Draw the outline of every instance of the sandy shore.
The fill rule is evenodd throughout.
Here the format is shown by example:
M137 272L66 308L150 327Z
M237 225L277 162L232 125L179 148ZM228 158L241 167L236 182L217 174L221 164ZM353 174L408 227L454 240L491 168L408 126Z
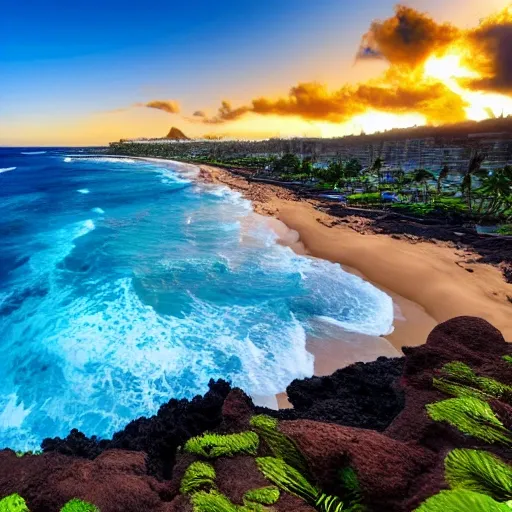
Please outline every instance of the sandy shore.
M385 235L361 234L340 223L331 227L332 217L315 209L315 202L308 200L297 201L291 192L283 188L264 184L250 183L221 169L209 166L200 166L203 179L229 186L241 192L252 201L256 212L265 215L273 216L300 234L300 243L293 248L313 256L336 262L357 273L392 295L399 309L395 319L395 332L387 337L395 349L424 343L427 335L435 324L457 316L467 315L482 317L501 330L506 339L512 341L512 305L506 297L512 295L512 285L505 282L500 271L493 266L479 263L467 264L463 268L456 263L461 259L456 250L448 244L412 243ZM329 368L339 368L339 350L332 352L325 344L311 351L316 355L315 373L325 374Z

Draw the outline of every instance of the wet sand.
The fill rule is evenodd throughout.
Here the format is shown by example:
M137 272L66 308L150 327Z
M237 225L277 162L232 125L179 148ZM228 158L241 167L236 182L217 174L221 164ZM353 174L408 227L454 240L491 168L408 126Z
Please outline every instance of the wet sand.
M299 200L288 190L271 185L249 182L224 170L209 166L201 166L203 179L223 184L240 191L253 202L255 211L261 214L273 216L298 233L300 240L300 250L313 256L339 263L350 271L354 271L391 295L400 312L395 315L395 332L386 337L395 349L424 343L427 335L435 324L457 316L469 315L482 317L501 330L505 338L512 341L512 305L506 297L512 295L512 285L505 282L500 271L496 267L479 263L459 265L460 257L456 249L444 243L412 243L385 235L361 234L342 224L331 226L333 218L315 208L315 202L310 200ZM323 375L328 363L315 364L315 372ZM329 358L339 358L337 349Z

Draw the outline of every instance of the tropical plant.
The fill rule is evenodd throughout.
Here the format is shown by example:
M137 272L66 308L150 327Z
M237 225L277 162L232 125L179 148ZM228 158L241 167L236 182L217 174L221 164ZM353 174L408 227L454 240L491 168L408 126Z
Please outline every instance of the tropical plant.
M291 465L298 470L307 475L309 471L306 461L293 442L286 436L278 430L278 421L274 418L264 415L257 415L252 417L250 423L253 429L262 437L269 447L275 457L282 459L287 463Z
M480 204L479 213L483 211L483 214L491 216L496 215L499 211L504 209L512 203L512 167L507 167L493 171L482 178L482 185L478 191L483 197ZM487 208L483 210L483 204L487 202ZM489 200L485 201L485 198L490 198Z
M479 174L481 170L481 166L486 157L484 153L478 150L473 150L470 159L467 170L464 174L463 179L461 185L461 191L465 196L469 209L471 215L473 209L472 201L473 177Z
M498 443L506 445L512 445L512 437L510 432L504 426L494 413L489 404L477 398L466 396L467 397L454 398L427 405L427 411L430 417L435 421L443 421L448 423L455 427L465 434L472 436L489 443Z
M221 435L209 433L189 439L184 446L185 451L208 458L214 458L222 456L232 456L238 454L256 455L259 444L259 439L257 434L253 432L241 432L243 433Z
M414 181L423 187L423 201L426 202L428 195L428 182L434 179L434 175L429 171L425 169L418 169L414 174Z
M247 491L244 495L243 499L244 503L248 504L253 503L258 503L264 505L270 505L274 504L278 500L280 496L280 492L278 488L274 486L268 486L266 487L260 488Z
M507 501L512 499L512 468L492 454L481 450L463 449L455 449L449 453L445 460L445 478L452 489L465 489L485 494L490 496L497 501Z
M512 387L491 378L477 376L473 370L467 365L461 362L452 362L443 366L438 375L434 378L433 383L436 388L448 394L458 397L472 397L483 400L496 399L502 400L511 405L512 405Z
M204 487L210 488L215 486L214 482L216 475L215 470L211 464L199 461L196 461L187 468L181 482L180 491L183 494L189 494L197 491Z
M286 492L302 499L318 510L324 512L338 512L352 510L360 510L360 505L354 505L347 508L340 498L322 493L319 489L314 486L300 473L281 459L270 457L261 457L256 459L257 465L265 477Z
M503 225L498 228L497 231L498 234L509 236L512 236L512 224L506 224L508 225Z
M370 171L371 173L377 176L378 184L380 187L382 180L381 172L383 165L383 160L379 157L377 158L376 158L372 165L371 164Z
M433 496L423 503L415 512L510 512L510 508L507 504L497 502L490 497L479 493L467 490L454 490L450 491L443 491Z
M99 512L98 508L92 504L79 499L73 499L65 504L63 508L62 508L60 512Z
M29 510L24 499L18 494L12 494L0 500L0 512L29 512Z
M449 167L446 165L444 165L439 174L437 178L437 194L441 196L442 188L442 183L447 177L449 173Z

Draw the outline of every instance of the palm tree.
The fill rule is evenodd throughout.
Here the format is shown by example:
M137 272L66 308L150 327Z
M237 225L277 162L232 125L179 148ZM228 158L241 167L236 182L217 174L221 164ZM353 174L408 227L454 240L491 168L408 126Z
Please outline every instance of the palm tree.
M426 202L428 193L428 181L433 180L435 176L431 172L425 169L418 169L414 176L414 181L424 187L423 194L423 202Z
M376 174L377 176L378 182L379 188L381 184L381 170L383 166L383 161L379 156L373 163L370 169L372 173Z
M447 177L449 173L449 167L446 165L444 165L440 172L438 177L437 180L437 193L439 197L441 195L442 187L442 183Z
M469 209L469 213L472 214L472 190L473 182L472 178L480 172L482 162L486 159L486 154L478 150L473 150L469 163L468 167L464 175L461 185L461 190L466 196L467 201Z
M512 173L510 169L502 168L494 171L483 179L481 188L478 190L486 197L490 197L491 199L488 204L485 213L487 215L494 215L505 206L508 206L512 192Z

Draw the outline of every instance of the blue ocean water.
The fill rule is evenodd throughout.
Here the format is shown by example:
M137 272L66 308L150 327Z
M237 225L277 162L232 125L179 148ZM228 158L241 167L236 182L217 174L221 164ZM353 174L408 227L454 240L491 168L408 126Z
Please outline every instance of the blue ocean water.
M74 427L90 435L108 436L136 417L155 413L160 405L173 397L191 397L206 390L210 378L227 378L253 395L272 395L283 390L292 379L313 374L313 358L306 350L306 333L313 319L334 323L349 330L376 335L389 333L393 319L392 299L368 283L330 263L293 254L291 249L276 243L277 236L269 227L268 220L253 213L249 202L227 189L194 181L194 169L178 169L168 164L90 155L86 150L54 149L0 149L0 447L35 450L45 436L64 436Z

